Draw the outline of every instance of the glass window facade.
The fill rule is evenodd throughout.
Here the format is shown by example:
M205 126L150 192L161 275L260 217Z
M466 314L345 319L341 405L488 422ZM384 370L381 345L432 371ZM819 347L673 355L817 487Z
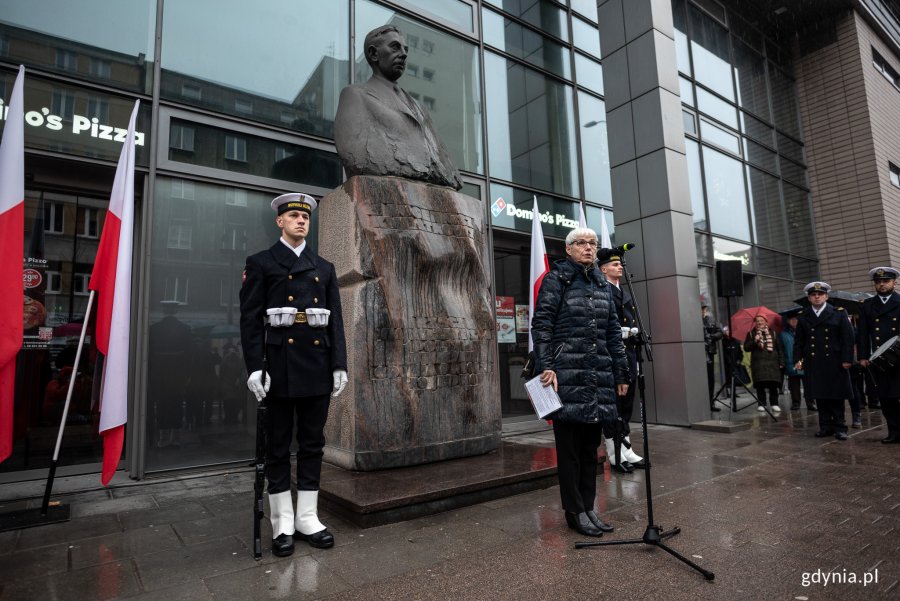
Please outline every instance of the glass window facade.
M32 432L49 431L57 409L54 393L65 380L74 331L84 319L89 280L121 141L116 140L136 99L142 100L137 126L138 238L134 329L149 335L135 338L134 409L123 465L138 477L153 471L244 461L251 456L255 414L246 390L238 340L237 297L244 258L274 242L277 232L269 203L273 196L295 188L320 197L342 183L344 175L333 144L334 119L341 89L371 76L361 48L366 32L385 23L399 27L408 42L407 71L399 83L429 113L465 180L463 191L481 200L494 240L495 293L526 305L532 207L536 197L547 247L553 261L564 256L563 239L584 213L588 226L616 237L597 8L594 0L411 0L407 2L280 0L254 4L212 0L86 0L82 3L46 2L13 4L0 11L0 96L7 99L19 61L29 69L25 90L27 163L37 176L26 197L26 255L38 259L46 321L33 334L27 356L41 376L22 383ZM790 54L731 11L713 15L694 0L672 0L686 142L687 163L702 295L713 296L712 266L715 260L741 259L755 298L778 300L818 274L804 146ZM505 417L532 412L517 375L527 352L527 336L520 330L514 343L498 343L501 402ZM65 439L63 456L67 466L96 464L98 457L93 409L79 396L75 437ZM0 466L0 473L45 466L37 458L43 442L18 438L12 459ZM317 247L317 219L314 214L309 243ZM97 27L96 13L117 27ZM27 246L43 238L43 255ZM215 27L201 26L215 13Z

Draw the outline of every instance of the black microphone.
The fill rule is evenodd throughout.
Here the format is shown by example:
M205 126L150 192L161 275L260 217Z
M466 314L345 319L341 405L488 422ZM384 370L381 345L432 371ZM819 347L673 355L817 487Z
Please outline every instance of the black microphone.
M623 254L627 251L634 249L637 245L634 243L626 243L619 246L615 247L611 249L614 253Z

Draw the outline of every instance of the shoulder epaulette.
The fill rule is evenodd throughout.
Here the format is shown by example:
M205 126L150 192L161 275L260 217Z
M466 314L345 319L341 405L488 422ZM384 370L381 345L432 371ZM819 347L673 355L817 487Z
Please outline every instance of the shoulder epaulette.
M842 307L836 307L834 308L838 311L844 311L846 310Z

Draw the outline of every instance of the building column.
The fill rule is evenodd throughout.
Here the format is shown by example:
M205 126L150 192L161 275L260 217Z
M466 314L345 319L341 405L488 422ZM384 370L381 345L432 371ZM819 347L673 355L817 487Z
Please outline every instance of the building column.
M648 422L683 425L710 418L700 305L698 271L688 177L671 4L670 0L599 0L598 5L613 199L617 243L634 242L638 247L625 256L633 278L635 293L645 324L652 335L653 363L645 363Z

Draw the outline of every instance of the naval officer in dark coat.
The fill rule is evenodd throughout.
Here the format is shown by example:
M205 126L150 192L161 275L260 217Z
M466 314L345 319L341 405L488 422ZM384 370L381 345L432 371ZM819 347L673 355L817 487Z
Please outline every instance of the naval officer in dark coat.
M864 301L862 309L858 335L858 356L861 367L868 368L874 380L877 394L888 429L888 436L880 441L886 444L900 443L900 366L870 366L871 354L893 337L900 335L900 295L894 290L899 271L890 267L876 267L869 271L877 295Z
M810 304L799 316L795 337L794 357L797 361L794 368L804 370L804 389L807 401L816 401L819 413L819 430L814 436L821 437L833 435L839 440L847 440L847 427L844 416L844 400L852 397L853 393L849 370L852 364L854 347L853 330L846 312L827 303L828 293L831 288L826 282L811 282L804 289Z
M324 429L331 397L340 394L347 382L347 357L339 292L334 265L314 253L306 244L311 214L318 204L306 194L290 193L273 199L272 206L277 213L276 222L282 233L281 239L268 249L247 258L240 295L242 348L249 377L248 386L258 400L267 399L267 456L266 469L273 536L273 553L281 557L293 553L295 537L319 548L328 548L334 545L333 536L317 518L317 503L324 443ZM291 493L290 452L295 420L297 425L297 504L294 512Z

